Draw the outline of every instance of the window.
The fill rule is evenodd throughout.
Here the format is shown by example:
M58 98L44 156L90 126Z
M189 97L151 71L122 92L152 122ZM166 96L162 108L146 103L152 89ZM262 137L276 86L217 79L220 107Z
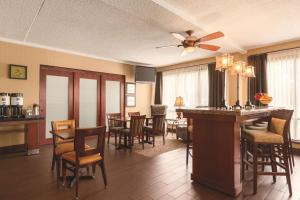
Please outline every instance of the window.
M208 80L208 65L200 65L198 66L184 68L163 72L163 104L168 105L168 114L167 112L168 117L175 117L175 109L174 104L177 96L182 96L184 100L185 107L208 106L209 91Z
M283 107L294 110L294 114L291 123L291 135L292 139L296 140L300 140L300 135L299 131L300 125L300 92L299 88L300 80L300 49L290 50L277 52L268 54L267 63L267 71L268 91L269 95L273 97L273 102L269 105Z

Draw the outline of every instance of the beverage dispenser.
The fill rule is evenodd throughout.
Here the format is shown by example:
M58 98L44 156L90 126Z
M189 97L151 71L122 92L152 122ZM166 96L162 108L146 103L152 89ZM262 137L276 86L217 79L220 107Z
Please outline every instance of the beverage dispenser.
M0 118L4 118L9 117L10 100L10 96L9 93L0 93Z
M22 117L23 100L23 94L21 93L12 93L11 96L11 116L15 118L18 118Z

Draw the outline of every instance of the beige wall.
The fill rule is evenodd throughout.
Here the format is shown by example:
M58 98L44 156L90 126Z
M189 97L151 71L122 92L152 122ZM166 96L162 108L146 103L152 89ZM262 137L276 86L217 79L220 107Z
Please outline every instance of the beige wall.
M272 45L253 49L249 49L246 54L234 53L233 53L235 60L240 60L247 61L247 56L258 54L265 53L287 49L293 48L300 47L300 40L295 40L297 41L291 41ZM227 98L226 100L229 105L231 105L235 104L237 97L237 83L236 76L234 75L229 75L228 80L227 88L226 88L228 93ZM215 62L215 57L211 57L213 58L208 58L196 60L188 62L176 64L174 65L166 66L158 68L158 71L165 71L180 68L191 66L199 64L205 64L213 62ZM243 78L240 78L240 97L239 97L241 104L245 104L247 100L247 79Z
M130 65L101 60L97 59L80 56L59 52L9 43L0 42L0 92L20 92L24 94L24 104L27 106L39 102L39 68L41 64L55 66L78 69L126 75L126 81L130 82L134 81L134 67ZM136 83L137 97L136 107L132 108L126 108L126 112L131 111L139 111L144 114L149 114L150 110L150 105L152 101L152 84L142 84ZM13 64L24 65L28 67L28 80L20 80L8 79L8 64ZM16 133L4 133L4 131L0 131L0 147L8 145L19 144L23 142L23 133L19 131Z

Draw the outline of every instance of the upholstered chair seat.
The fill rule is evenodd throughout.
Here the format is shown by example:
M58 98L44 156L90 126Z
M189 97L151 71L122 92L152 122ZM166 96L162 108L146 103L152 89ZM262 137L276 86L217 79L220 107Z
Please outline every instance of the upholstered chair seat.
M86 165L100 161L103 158L99 155L101 154L95 154L87 156L79 157L79 165L81 165L79 166ZM62 155L62 158L74 164L76 163L76 154L73 150L72 152L69 152Z
M243 136L244 138L248 140L256 143L273 144L283 144L284 141L282 135L281 135L271 132L267 131L269 132L258 130L243 130L244 135Z

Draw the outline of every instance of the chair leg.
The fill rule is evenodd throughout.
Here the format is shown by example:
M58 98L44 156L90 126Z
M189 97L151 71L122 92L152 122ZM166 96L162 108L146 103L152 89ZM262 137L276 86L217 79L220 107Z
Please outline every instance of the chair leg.
M152 138L153 136L153 142L152 140L153 144L153 147L155 147L155 135L153 133Z
M86 167L87 173L87 175L90 176L90 167L88 166Z
M105 167L103 159L102 161L100 161L99 165L101 169L103 180L104 180L105 188L107 187L107 180Z
M92 165L92 175L94 179L95 177L96 165Z
M114 137L115 135L115 147L116 149L118 145L117 144L117 137L118 133L116 131Z
M52 172L53 171L55 166L55 154L53 152L52 162L51 167Z
M257 174L257 145L258 144L254 143L253 148L253 194L256 194L257 192L257 177L258 179Z
M61 158L58 156L56 156L56 167L57 181L57 187L59 187L60 176L61 166Z
M292 189L291 184L290 173L289 169L288 156L288 152L287 154L288 149L284 144L283 146L283 153L284 161L286 176L287 181L288 185L289 191L290 196L292 196Z
M108 136L107 143L108 144L109 144L110 136L111 132L110 134L110 131L108 131L108 135L107 138Z
M62 185L64 186L66 181L66 163L63 159L62 161L62 171L63 181Z
M79 192L79 168L77 165L75 168L75 173L76 181L75 185L76 183L76 187L75 189L76 191L75 190L76 194L76 199L79 199L79 194L78 196Z
M144 134L142 134L142 147L144 150Z
M163 145L165 145L165 135L163 133Z
M274 145L271 145L270 148L270 152L271 156L270 161L271 159L271 164L272 172L277 172L277 167L275 153ZM276 182L276 175L273 175L273 182Z

